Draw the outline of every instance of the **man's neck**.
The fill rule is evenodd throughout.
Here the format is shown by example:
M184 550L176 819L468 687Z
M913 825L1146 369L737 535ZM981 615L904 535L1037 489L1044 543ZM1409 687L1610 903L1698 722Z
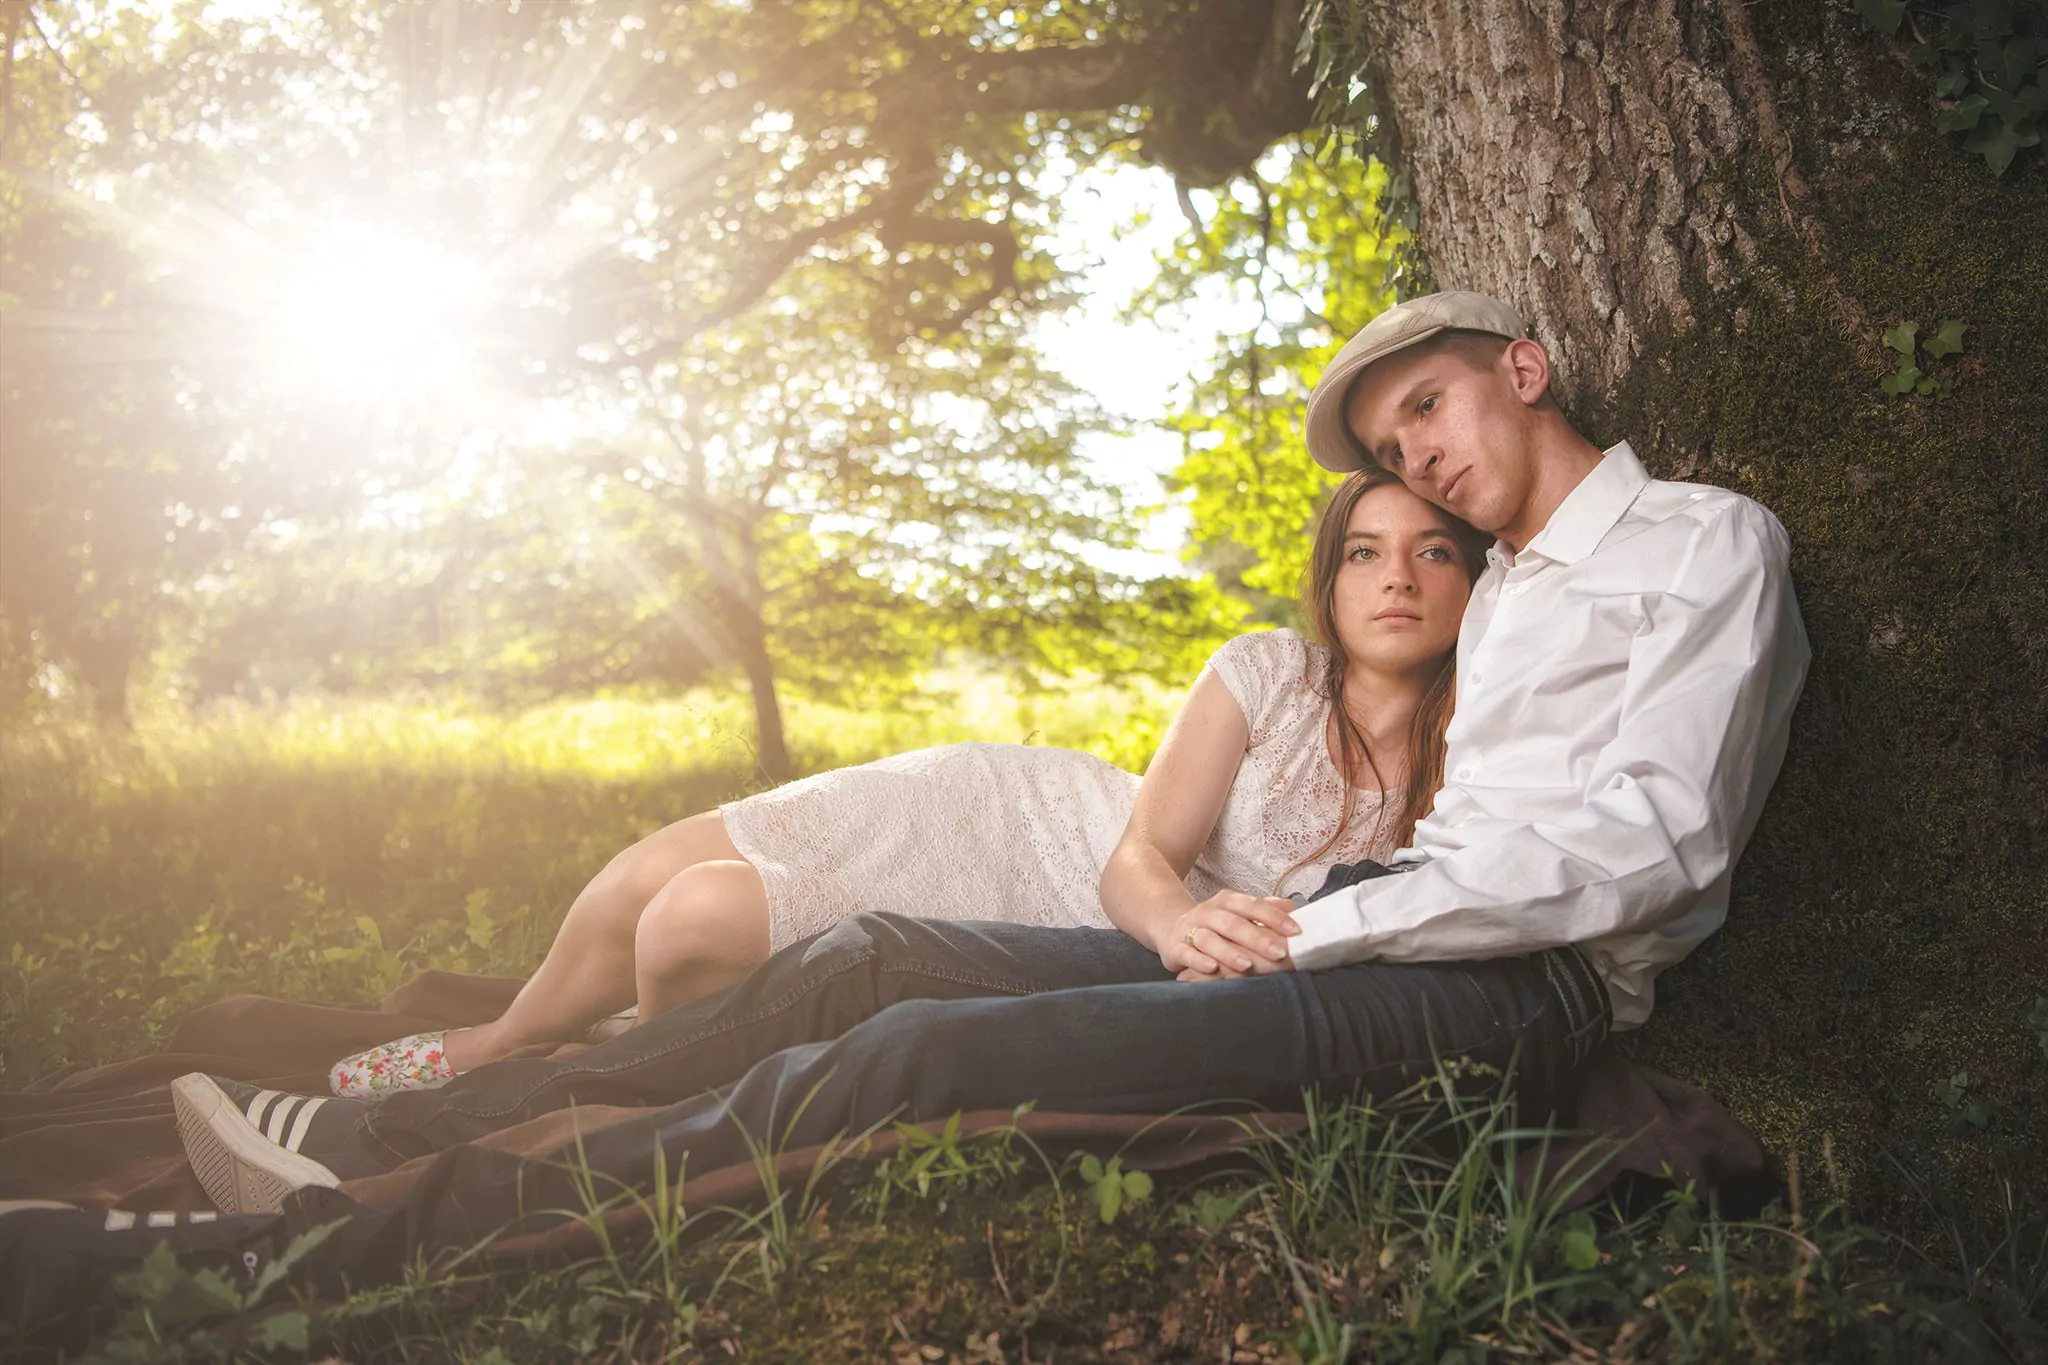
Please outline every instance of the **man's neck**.
M1548 523L1572 491L1602 462L1603 452L1561 421L1545 427L1539 434L1533 460L1536 475L1530 495L1511 524L1496 534L1518 555Z

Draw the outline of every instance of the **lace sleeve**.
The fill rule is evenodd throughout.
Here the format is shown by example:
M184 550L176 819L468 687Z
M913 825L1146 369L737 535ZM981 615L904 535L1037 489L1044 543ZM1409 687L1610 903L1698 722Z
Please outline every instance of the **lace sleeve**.
M1300 675L1305 663L1306 645L1298 635L1285 628L1240 635L1221 645L1205 667L1218 676L1236 700L1249 726L1251 743L1257 745L1267 738L1275 702L1287 681Z

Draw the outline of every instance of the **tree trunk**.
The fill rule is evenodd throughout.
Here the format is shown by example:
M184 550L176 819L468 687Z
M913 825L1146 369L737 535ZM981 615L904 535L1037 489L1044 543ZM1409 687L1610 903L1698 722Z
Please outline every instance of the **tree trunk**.
M766 594L760 575L759 517L733 517L738 552L736 565L720 558L729 579L730 614L752 691L757 719L760 769L771 782L781 783L795 776L787 750L773 667L767 648L768 630L763 611Z
M1781 1152L1792 1151L1864 1199L1903 1193L1879 1147L1903 1148L1936 1187L1997 1161L2048 1163L2048 1107L2039 1102L2028 1007L2048 978L2040 889L2048 883L2048 603L2040 568L2048 541L2048 355L2039 303L2048 296L2048 179L2033 156L2000 177L1936 128L1930 81L1845 5L1692 0L1594 4L1557 0L1407 0L1366 10L1370 82L1417 195L1420 241L1438 287L1483 289L1516 303L1558 362L1566 406L1592 440L1630 439L1658 474L1722 484L1758 498L1786 523L1815 656L1785 772L1738 876L1729 924L1661 984L1657 1017L1635 1045L1666 1066L1708 1081ZM1968 323L1962 356L1918 359L1952 394L1888 396L1882 330L1909 319L1927 336L1948 317ZM1995 1119L1979 1133L1934 1085L1962 1070Z
M753 638L741 646L742 663L748 678L757 721L759 770L771 783L788 781L794 774L787 748L773 667L765 648L765 627L756 616Z
M135 662L141 651L134 637L118 629L104 628L82 635L70 644L70 654L80 680L90 694L95 720L110 729L125 732L133 729L130 701L130 682Z
M1687 274L1720 291L1757 263L1754 227L1726 183L1715 180L1751 149L1770 155L1760 107L1737 73L1743 66L1723 20L1729 10L1749 24L1740 2L1573 5L1569 0L1421 0L1375 10L1374 51L1383 110L1390 111L1402 157L1416 184L1422 241L1440 286L1477 289L1517 303L1578 394L1609 396L1655 335L1683 329L1694 317Z

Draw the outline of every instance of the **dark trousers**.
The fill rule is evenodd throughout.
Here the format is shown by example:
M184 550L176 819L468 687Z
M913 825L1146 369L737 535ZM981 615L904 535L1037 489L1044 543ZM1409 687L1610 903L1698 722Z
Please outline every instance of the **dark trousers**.
M1373 963L1204 983L1176 982L1151 953L1120 932L921 920L892 914L862 914L777 953L736 986L662 1015L569 1060L507 1060L480 1067L435 1090L401 1093L376 1104L362 1130L393 1159L424 1155L575 1103L666 1107L654 1120L657 1146L702 1170L748 1160L748 1141L807 1147L899 1118L915 1122L1030 1102L1051 1113L1152 1114L1198 1106L1298 1108L1303 1092L1390 1094L1432 1069L1434 1057L1463 1057L1515 1074L1524 1114L1535 1119L1568 1101L1573 1074L1610 1027L1608 996L1583 956L1573 948L1483 962ZM619 1179L648 1157L645 1128L631 1124L633 1149L607 1155L603 1168Z

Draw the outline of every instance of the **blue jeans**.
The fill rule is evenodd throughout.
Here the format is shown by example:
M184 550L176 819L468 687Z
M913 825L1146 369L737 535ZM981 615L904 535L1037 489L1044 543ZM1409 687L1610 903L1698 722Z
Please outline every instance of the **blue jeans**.
M1573 1074L1608 1031L1607 992L1576 949L1480 962L1358 965L1206 983L1178 983L1146 949L1117 931L929 921L890 914L862 914L779 952L737 986L667 1013L569 1060L508 1060L481 1067L437 1090L403 1093L377 1103L361 1131L394 1160L441 1150L571 1104L665 1106L648 1120L672 1171L684 1154L695 1172L748 1160L748 1139L790 1148L818 1144L898 1118L917 1122L1033 1101L1045 1112L1152 1115L1192 1106L1299 1108L1303 1092L1391 1094L1432 1068L1434 1056L1463 1057L1515 1074L1524 1113L1534 1119L1569 1102ZM618 1180L635 1180L653 1171L647 1124L630 1122L585 1138L591 1165Z

